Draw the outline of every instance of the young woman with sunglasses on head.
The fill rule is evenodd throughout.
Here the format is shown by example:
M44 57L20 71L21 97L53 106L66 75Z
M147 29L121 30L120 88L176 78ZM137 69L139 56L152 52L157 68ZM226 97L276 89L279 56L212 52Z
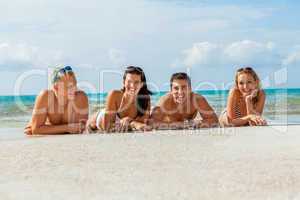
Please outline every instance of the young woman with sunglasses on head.
M263 111L265 102L265 93L260 87L260 80L258 76L254 70L249 67L238 69L235 76L235 87L230 90L228 98L227 107L225 111L220 115L219 121L222 126L252 126L267 125L266 120L262 116Z
M84 131L86 122L88 118L88 99L85 93L77 89L77 83L75 75L70 65L65 67L55 68L51 78L52 84L52 88L48 90L43 91L37 96L33 111L32 118L29 124L25 128L24 132L29 135L57 134L74 133L72 134L81 133Z
M150 113L150 96L152 93L148 89L145 75L143 71L140 67L130 66L126 68L123 77L123 88L120 90L114 90L109 93L106 102L105 110L101 111L97 113L89 120L88 124L88 128L92 131L97 130L109 132L125 132L131 130L139 130L146 131L151 130L151 127L147 125Z

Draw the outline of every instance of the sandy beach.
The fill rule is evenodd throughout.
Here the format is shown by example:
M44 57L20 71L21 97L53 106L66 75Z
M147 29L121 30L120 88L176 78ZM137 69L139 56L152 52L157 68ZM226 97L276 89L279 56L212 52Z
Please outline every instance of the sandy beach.
M1 168L0 185L0 199L10 200L17 199L73 199L85 199L89 200L98 199L162 199L223 199L270 199L274 200L293 199L300 199L300 125L294 126L254 127L238 128L197 130L159 131L148 133L70 135L37 137L27 137L21 134L23 129L0 129L0 164Z

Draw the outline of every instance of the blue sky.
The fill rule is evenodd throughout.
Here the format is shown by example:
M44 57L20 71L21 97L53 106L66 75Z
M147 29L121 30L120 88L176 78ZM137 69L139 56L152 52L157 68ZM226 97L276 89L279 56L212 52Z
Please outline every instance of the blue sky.
M64 64L74 66L80 87L88 92L106 91L121 86L122 71L126 65L135 65L143 67L153 90L167 90L169 77L173 72L184 71L190 73L193 81L193 87L199 89L228 89L232 83L235 70L240 66L251 66L256 69L264 83L265 87L300 87L300 82L298 78L300 70L300 26L298 22L300 2L283 0L275 1L252 1L190 0L112 0L108 1L96 0L77 2L69 0L53 0L49 1L29 0L25 1L17 0L12 0L8 2L0 1L0 95L19 93L26 94L35 94L47 86L47 76L48 68L60 64Z

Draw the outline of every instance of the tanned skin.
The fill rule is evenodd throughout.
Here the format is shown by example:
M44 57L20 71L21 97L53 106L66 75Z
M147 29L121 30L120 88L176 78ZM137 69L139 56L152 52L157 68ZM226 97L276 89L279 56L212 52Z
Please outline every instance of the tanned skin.
M218 126L218 120L217 116L212 108L208 103L204 97L191 91L191 87L188 81L183 79L176 79L172 81L171 91L164 96L160 99L157 105L153 110L151 116L153 127L159 129L171 129L175 128L176 129L193 127L196 128L207 127L211 127ZM195 118L199 112L202 118L202 121L196 121ZM188 124L185 123L188 122Z
M30 135L43 135L66 134L70 133L75 134L82 133L85 128L85 124L88 118L88 99L85 93L77 89L77 84L74 75L65 74L61 79L53 85L52 89L43 91L37 96L33 111L32 118L31 120L25 128L24 133Z
M150 131L152 128L146 124L150 115L150 104L148 107L143 116L137 116L137 103L136 98L139 91L142 86L141 76L137 74L127 74L123 84L125 91L119 90L114 90L109 93L106 100L105 111L104 119L103 117L99 125L101 129L107 132L126 132L131 129L143 131ZM89 119L88 126L96 130L96 124L97 112ZM119 124L116 124L116 117L117 113L120 119L121 119Z
M258 88L258 82L251 75L246 73L243 73L238 76L237 81L237 86L230 90L228 98L227 109L227 116L222 116L220 119L221 121L226 120L222 117L228 117L229 124L226 126L245 126L249 125L254 126L261 126L267 124L266 120L262 117L263 110L265 102L265 95L264 91ZM241 117L236 116L235 109L237 107L240 109ZM257 102L254 104L254 98L257 98Z

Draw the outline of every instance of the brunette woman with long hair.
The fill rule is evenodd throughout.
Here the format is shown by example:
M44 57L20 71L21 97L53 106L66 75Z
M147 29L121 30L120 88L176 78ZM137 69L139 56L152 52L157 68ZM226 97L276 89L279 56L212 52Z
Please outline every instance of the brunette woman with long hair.
M145 75L143 71L140 67L132 66L126 67L123 77L123 88L119 90L114 90L110 92L107 97L106 102L105 109L95 114L89 121L88 125L89 129L110 132L125 132L131 130L136 130L147 131L152 129L147 124L150 114L150 110L151 106L150 101L150 95L153 93L148 89Z

